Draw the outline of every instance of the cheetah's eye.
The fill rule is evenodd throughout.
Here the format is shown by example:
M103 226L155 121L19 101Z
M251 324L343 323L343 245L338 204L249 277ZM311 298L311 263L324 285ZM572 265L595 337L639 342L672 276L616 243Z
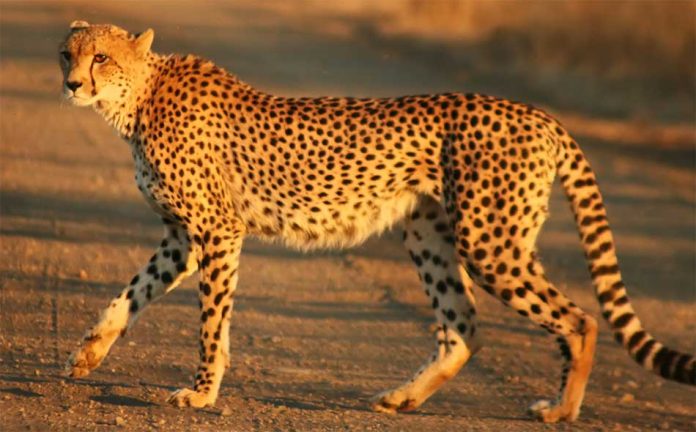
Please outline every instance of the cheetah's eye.
M61 51L61 55L64 60L69 61L71 60L71 53L68 51Z
M107 59L108 58L106 55L102 54L96 54L94 57L94 61L97 63L104 63Z

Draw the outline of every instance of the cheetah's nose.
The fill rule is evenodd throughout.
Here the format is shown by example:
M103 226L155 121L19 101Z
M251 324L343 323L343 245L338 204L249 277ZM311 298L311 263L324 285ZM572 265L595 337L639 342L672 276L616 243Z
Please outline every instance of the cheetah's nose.
M80 87L82 86L82 83L77 81L70 81L66 82L66 87L67 87L74 92L75 91Z

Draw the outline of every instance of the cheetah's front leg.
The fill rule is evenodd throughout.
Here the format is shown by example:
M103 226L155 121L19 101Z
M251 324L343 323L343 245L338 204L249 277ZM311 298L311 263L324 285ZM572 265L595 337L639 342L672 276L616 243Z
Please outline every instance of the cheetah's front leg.
M202 407L215 404L224 371L228 365L229 351L229 329L234 295L238 278L238 263L243 237L242 227L213 231L206 231L200 234L202 242L202 255L199 263L200 275L199 297L201 310L200 341L199 352L200 358L192 389L185 388L176 391L169 397L168 402L179 407L189 406Z
M75 378L86 376L101 363L119 335L123 335L149 303L173 289L185 278L196 270L197 266L194 253L191 253L191 245L184 229L174 222L165 221L165 234L160 246L150 260L133 278L130 283L110 304L102 313L99 322L86 332L79 349L70 356L66 365L66 373Z

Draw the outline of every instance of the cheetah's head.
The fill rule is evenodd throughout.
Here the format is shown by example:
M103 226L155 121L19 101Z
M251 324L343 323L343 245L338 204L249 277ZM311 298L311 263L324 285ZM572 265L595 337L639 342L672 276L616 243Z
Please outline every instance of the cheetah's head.
M80 106L88 106L98 102L114 103L126 100L138 85L140 80L144 80L148 72L148 60L150 56L150 49L154 36L153 30L149 29L138 35L134 35L114 25L102 24L91 25L84 21L74 21L70 27L70 31L60 48L60 63L63 74L63 95L74 104Z

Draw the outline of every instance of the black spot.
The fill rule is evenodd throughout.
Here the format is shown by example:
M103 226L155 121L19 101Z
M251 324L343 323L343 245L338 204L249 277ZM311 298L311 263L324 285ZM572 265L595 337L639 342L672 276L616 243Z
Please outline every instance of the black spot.
M210 279L212 282L216 281L219 275L220 271L218 268L216 268L211 272Z
M161 274L161 278L162 282L169 284L170 283L173 281L172 275L168 272L166 271Z
M502 262L498 264L498 265L496 268L496 273L500 275L506 273L507 269L506 263Z
M457 329L461 335L465 335L467 328L466 324L465 323L461 323L457 325Z
M222 292L216 295L214 299L214 303L217 307L219 305L221 301L225 294L226 293Z

